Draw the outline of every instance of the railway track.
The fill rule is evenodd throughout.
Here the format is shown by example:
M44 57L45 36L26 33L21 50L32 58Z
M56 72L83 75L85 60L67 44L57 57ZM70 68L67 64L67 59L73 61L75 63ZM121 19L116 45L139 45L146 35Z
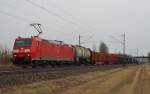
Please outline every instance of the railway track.
M109 67L114 68L124 66L122 65L101 65L99 66L72 66L58 67L51 67L39 68L35 68L21 69L23 68L10 69L0 70L0 76L5 75L21 74L24 73L31 73L31 72L33 73L36 72L34 73L39 72L45 72L56 71L60 71L69 70L74 69L72 70L86 68L86 69L89 68L99 68L103 70L104 69Z
M109 70L115 68L119 68L123 66L121 65L106 65L102 66L78 66L74 67L76 66L64 67L49 68L41 69L43 68L31 69L20 69L6 70L0 71L0 88L10 87L16 85L29 84L35 82L43 81L47 80L56 79L72 75L75 75L89 72L96 71L102 71Z

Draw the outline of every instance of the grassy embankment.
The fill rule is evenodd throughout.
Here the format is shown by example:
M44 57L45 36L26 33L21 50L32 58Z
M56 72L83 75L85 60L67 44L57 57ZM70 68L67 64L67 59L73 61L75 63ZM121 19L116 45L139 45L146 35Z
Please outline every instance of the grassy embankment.
M84 92L82 91L87 91L89 89L93 89L99 86L99 85L107 80L111 80L109 81L112 82L112 83L108 83L108 85L111 84L109 85L113 84L113 83L112 78L115 77L115 79L118 79L131 76L132 74L133 76L133 70L128 70L128 71L121 68L117 68L119 69L115 69L104 71L99 71L91 72L84 74L77 75L75 76L71 76L64 78L54 80L39 82L40 83L35 83L27 85L16 86L7 88L6 89L2 89L0 90L0 94L58 94L62 93L69 94L79 94ZM122 71L120 70L127 71L127 73L122 76ZM99 94L97 93L95 92L95 94ZM100 89L95 89L98 90Z

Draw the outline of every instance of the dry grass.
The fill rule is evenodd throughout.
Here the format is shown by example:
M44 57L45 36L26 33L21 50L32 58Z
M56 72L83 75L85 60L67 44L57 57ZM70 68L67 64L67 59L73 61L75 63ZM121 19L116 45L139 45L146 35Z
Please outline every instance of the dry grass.
M124 90L128 90L129 89L125 87L125 88L123 87L124 85L127 86L126 84L128 84L132 83L133 77L134 74L136 70L132 70L134 69L130 70L128 69L112 74L108 75L104 77L98 78L100 79L90 80L88 83L80 85L81 86L74 87L64 92L66 93L63 94L123 94L127 92L123 92L121 93L117 91L120 91L120 89L124 88Z
M99 71L91 72L83 74L71 76L64 78L53 80L40 82L27 85L17 86L4 89L2 89L0 90L0 94L128 94L129 89L133 81L136 71L139 67L138 66L136 67L132 66L127 68L121 69L121 68L104 71Z
M11 64L0 64L0 69L15 69L17 67L15 65Z
M139 76L138 83L136 84L139 84L135 87L134 91L134 94L150 94L150 77L149 73L150 71L149 70L150 66L149 65L145 65L143 69L141 70L141 74Z
M73 88L73 87L80 86L80 85L88 83L90 81L92 81L98 79L107 74L113 71L115 71L119 69L114 69L112 70L111 70L103 72L101 71L91 72L84 74L73 76L71 76L61 79L54 80L41 82L39 83L35 83L28 85L17 86L4 89L0 90L0 94L59 94Z

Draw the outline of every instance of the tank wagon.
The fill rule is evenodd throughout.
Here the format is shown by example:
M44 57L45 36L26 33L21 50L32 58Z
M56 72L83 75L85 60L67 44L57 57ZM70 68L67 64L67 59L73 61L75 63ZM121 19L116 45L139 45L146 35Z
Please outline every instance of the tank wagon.
M77 62L77 64L80 64L78 65L83 64L91 64L91 59L92 51L88 48L83 47L79 46L75 45L77 46L73 46L75 57L75 62Z

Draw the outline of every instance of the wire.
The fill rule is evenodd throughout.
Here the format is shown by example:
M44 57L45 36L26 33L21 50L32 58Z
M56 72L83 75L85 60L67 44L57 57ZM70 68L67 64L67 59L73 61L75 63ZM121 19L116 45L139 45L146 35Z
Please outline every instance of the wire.
M62 13L62 12L64 13L67 14L67 17L70 17L74 22L77 22L81 26L86 28L86 31L92 32L90 33L90 36L95 36L92 33L93 33L93 31L96 31L92 26L89 25L87 23L85 24L82 23L81 20L78 19L79 19L73 16L65 10L64 10L60 7L55 2L51 2L49 0L46 0L47 2L46 4L48 4L48 5L51 4L51 6L54 6L56 10L56 9ZM88 34L87 36L89 36ZM83 35L86 36L86 35ZM89 33L88 33L89 34ZM91 34L92 34L92 35Z
M60 15L55 12L51 11L44 7L31 1L32 0L26 0L26 1L34 6L39 8L43 10L44 11L48 12L50 14L54 15L63 20L67 22L77 26L82 29L85 29L77 23L73 21L69 20L64 17Z
M66 13L70 16L73 21L75 21L75 20L81 23L78 23L82 25L83 25L90 29L92 29L88 31L91 31L92 30L92 32L94 28L86 23L87 24L82 24L79 19L71 15L70 13L66 12L66 10L64 10L60 7L58 7L56 3L52 2L53 3L51 4L51 1L50 3L49 0L45 0L49 3L52 5L56 7L54 8L56 8L60 11ZM96 31L95 29L94 31Z
M24 11L24 10L18 7L13 4L11 4L15 2L10 3L12 2L8 2L4 4L3 4L6 8L6 6L12 9L15 9L15 11L19 12L17 11L21 11L21 13L18 14L26 20L28 19L26 14L28 14L24 12L22 14L22 11ZM25 17L24 18L24 16L25 16Z
M0 14L7 15L8 16L16 19L22 21L26 23L28 23L28 20L22 17L17 16L6 12L0 10Z
M122 44L123 44L123 42L113 36L109 36L114 40L115 40L115 42Z
M30 20L27 21L27 17L25 20L25 17L21 18L23 17L19 17L15 15L13 15L9 13L2 11L2 13L0 13L1 14L9 16L15 19L20 20L23 22L28 23L26 24L31 24L27 22ZM17 7L12 5L14 4L12 4L8 3L4 5L7 5L5 6L12 8L16 10L22 10ZM43 26L42 24L41 26L44 31L46 31L44 27ZM54 29L52 30L59 32L57 31L62 31L62 29L60 30L54 30ZM67 34L69 33L64 32ZM25 15L27 14L22 14ZM23 9L22 11L24 11ZM53 25L53 27L54 27L54 26ZM58 28L57 27L57 29L58 29Z
M68 20L65 18L56 13L49 10L42 6L40 6L40 5L33 2L29 0L26 0L26 1L35 6L40 8L41 9L45 11L58 17L65 21L70 22L68 23L77 24L73 22L69 20Z

